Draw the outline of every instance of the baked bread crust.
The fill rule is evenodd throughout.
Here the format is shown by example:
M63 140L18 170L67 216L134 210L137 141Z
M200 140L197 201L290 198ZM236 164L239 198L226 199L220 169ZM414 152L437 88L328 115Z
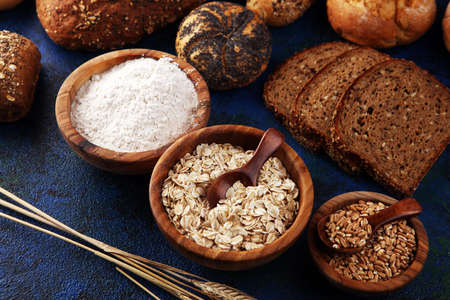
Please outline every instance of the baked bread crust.
M435 20L436 12L436 5L435 0L327 0L327 8L328 18L331 25L337 33L346 39L361 45L377 48L383 48L412 43L419 38L428 30Z
M450 52L450 2L447 6L444 17L442 23L443 33L443 37L445 45L448 51Z
M206 0L162 0L158 1L138 0L98 0L94 1L86 0L36 0L37 13L42 25L49 36L54 42L66 48L74 50L80 49L85 50L113 49L138 42L142 37L176 20L192 9L204 2Z
M392 59L376 65L361 75L347 91L336 108L334 126L332 134L336 147L344 157L356 159L360 162L365 171L377 181L400 196L411 196L425 175L450 142L450 119L449 115L450 101L450 90L438 81L430 74L409 61L401 59ZM386 94L379 95L383 100L379 103L374 101L369 90L365 89L365 85L372 87L381 87ZM397 80L401 80L406 86L401 88L385 78L398 69L398 74L393 75ZM348 119L353 124L366 129L356 130L341 123ZM360 151L357 144L371 144L370 150ZM349 130L353 132L353 138L342 133ZM392 101L395 105L392 110L388 108ZM348 99L353 99L357 102L354 106ZM381 122L384 117L389 122ZM367 111L363 115L359 111ZM364 143L358 143L358 139ZM370 125L377 130L371 129ZM367 99L371 100L365 104Z
M288 119L290 113L291 105L295 100L298 94L312 77L324 67L338 56L346 51L358 47L355 45L342 42L331 42L324 43L314 47L305 49L288 58L281 64L277 68L274 72L270 74L264 86L263 98L267 107L274 112L275 116L284 122ZM279 95L283 90L290 91L290 97ZM309 64L308 60L313 60L315 64ZM292 75L289 69L292 68Z
M7 31L0 31L0 122L12 122L21 119L28 113L32 105L34 98L34 92L41 66L40 61L41 55L38 49L34 43L28 39L18 34Z
M245 86L251 83L264 72L268 64L271 53L271 35L263 20L250 10L240 5L227 2L209 2L192 11L181 23L176 39L176 49L178 56L184 59L198 70L205 79L210 89L215 90L226 90Z
M333 126L333 113L342 96L356 78L372 66L382 61L390 59L391 58L387 55L368 47L361 47L344 52L315 75L301 91L292 106L291 111L291 118L294 123L291 127L295 132L297 136L307 135L311 139L317 142L321 150L325 150L329 153L335 153L329 148L333 147L331 135L331 129ZM343 158L339 160L339 165L349 172L355 174L360 173L360 167L358 163L353 160Z
M252 10L257 14L263 19L264 19L265 23L271 26L285 26L292 23L302 16L306 11L314 2L316 0L248 0L246 5L248 9Z
M289 58L278 67L268 78L264 86L263 98L267 107L274 112L275 116L282 121L292 134L296 140L309 150L313 152L318 152L322 147L319 140L305 128L296 128L290 114L291 110L291 106L303 88L313 77L318 72L338 56L348 50L358 47L353 44L341 42L329 42L301 51Z
M13 8L23 1L24 0L0 0L0 11L5 10L7 10Z

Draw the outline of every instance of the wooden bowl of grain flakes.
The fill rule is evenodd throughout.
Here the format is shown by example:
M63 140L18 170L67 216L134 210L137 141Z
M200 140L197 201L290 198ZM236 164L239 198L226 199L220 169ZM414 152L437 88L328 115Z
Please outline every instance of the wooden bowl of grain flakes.
M56 101L55 111L58 127L65 140L74 151L82 158L94 166L112 172L122 174L139 174L150 173L158 159L174 140L187 133L206 126L209 118L210 108L210 96L206 83L196 69L183 60L170 54L158 51L145 49L127 49L107 53L94 58L81 65L67 77L60 89ZM71 116L72 104L80 88L95 75L104 73L119 64L141 58L152 58L156 60L163 58L169 58L186 74L188 79L192 82L198 99L197 108L193 110L192 123L186 131L180 133L168 142L158 147L143 151L120 151L96 145L80 134L73 124ZM129 113L134 115L140 111Z
M166 203L169 195L176 197L177 191L166 189L168 182L180 180L198 171L196 163L192 165L188 153L202 153L206 156L198 161L208 166L210 162L208 155L218 158L215 163L222 165L221 157L229 157L231 149L240 146L239 151L255 150L264 132L255 128L237 125L218 125L197 130L186 135L171 145L161 157L154 168L149 189L151 209L159 229L173 246L184 255L196 262L211 268L223 270L244 270L264 264L276 258L292 246L305 228L313 207L313 186L309 172L303 161L291 147L284 143L265 164L260 173L258 187L249 187L264 190L261 185L267 182L267 172L273 172L273 177L280 176L280 199L274 187L273 198L288 204L275 208L264 199L267 211L275 219L279 217L279 213L292 218L289 225L280 230L277 238L272 226L281 226L281 223L275 220L273 225L272 220L257 204L254 209L244 210L238 209L241 200L239 192L246 187L235 188L233 201L236 209L227 216L229 223L214 213L206 218L188 218L194 206L188 208ZM249 211L256 214L260 212L261 222L266 222L268 236L259 236L255 230L250 233L252 237L251 241L239 235L244 235L236 226L237 222L242 222L244 229L249 233L251 226L244 225L254 221L255 228L262 225L250 215ZM200 174L197 182L203 181L207 183L201 187L197 185L194 193L200 192L199 203L204 203L202 198L214 176L219 176L218 166L209 169L210 175ZM188 221L211 229L189 229L189 233L181 234L170 218L179 213L183 216L185 221L177 222L177 226ZM187 166L176 170L180 172L186 171L185 176L174 179L173 169L179 162ZM221 234L221 229L212 224L215 218L219 218L225 229ZM250 191L242 197L249 196L241 202L253 201ZM236 229L235 233L226 238L227 232ZM245 217L247 221L240 219L233 219L232 214L237 218ZM198 237L196 231L201 231L203 237ZM181 199L189 199L191 194L189 194ZM256 243L261 243L259 248L254 247ZM205 215L211 212L207 207ZM244 152L251 156L251 152ZM231 162L230 168L234 168ZM188 238L187 234L194 238ZM229 160L224 158L224 162Z
M317 233L317 222L324 216L351 205L355 208L365 211L370 200L372 209L375 204L388 206L398 202L394 198L379 193L359 191L339 195L324 203L313 216L309 225L308 234L308 246L312 257L319 270L331 284L345 291L360 295L382 295L399 289L411 282L421 271L425 263L428 252L428 238L424 226L417 217L413 217L390 223L383 226L374 235L373 239L364 247L363 252L351 255L330 253L320 240Z

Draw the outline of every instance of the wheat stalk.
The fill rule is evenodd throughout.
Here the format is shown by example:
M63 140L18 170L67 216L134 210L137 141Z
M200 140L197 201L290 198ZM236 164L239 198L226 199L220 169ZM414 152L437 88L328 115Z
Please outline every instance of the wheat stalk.
M118 267L114 268L120 273L123 275L138 286L139 287L149 294L152 297L156 300L161 300L161 299L148 289L143 285L136 280L130 275L128 274L124 271Z
M185 289L184 287L204 295L212 299L224 299L251 300L255 299L240 291L226 285L210 281L194 274L120 250L83 234L71 228L48 215L27 202L6 190L0 187L0 192L22 206L29 210L22 208L4 200L0 199L0 205L40 222L79 238L115 257L110 256L63 236L43 228L24 221L0 212L0 216L55 237L88 251L127 270L128 271L143 278L165 290L180 299L190 299L199 300L204 299L199 296ZM156 299L158 299L154 294L139 283L126 273L119 269L118 271L136 284ZM185 282L175 279L177 278Z

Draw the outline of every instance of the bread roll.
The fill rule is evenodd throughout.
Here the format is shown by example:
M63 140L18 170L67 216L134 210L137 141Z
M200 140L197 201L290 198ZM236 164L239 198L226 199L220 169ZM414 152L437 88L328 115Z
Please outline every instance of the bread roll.
M443 33L443 37L445 45L448 51L450 52L450 2L447 6L444 17L442 23Z
M7 31L0 31L0 122L13 122L25 116L30 109L34 98L34 92L40 69L40 52L33 42L18 34Z
M24 0L0 0L0 11L10 9L14 7L23 1Z
M206 0L162 0L156 1L144 0L113 0L36 0L36 7L39 18L46 32L53 41L69 49L93 50L104 49L111 49L138 42L144 36L176 20Z
M253 11L257 14L263 19L264 19L265 23L271 26L285 26L292 23L302 16L315 0L247 0L247 8Z
M205 79L210 89L217 90L226 90L246 86L255 80L267 67L271 52L271 38L269 30L262 20L253 12L240 5L228 2L209 2L192 11L183 21L180 25L176 40L176 49L178 56L186 60L198 70Z
M392 47L397 45L408 44L416 40L424 34L430 27L434 21L436 13L436 5L435 0L327 0L327 10L329 22L336 32L346 39L358 44L378 48Z

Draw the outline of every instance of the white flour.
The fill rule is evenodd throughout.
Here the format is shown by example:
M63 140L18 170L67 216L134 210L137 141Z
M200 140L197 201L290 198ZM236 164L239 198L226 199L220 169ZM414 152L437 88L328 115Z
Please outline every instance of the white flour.
M140 152L155 149L167 144L193 126L193 119L198 102L197 95L193 84L182 70L168 58L156 60L149 58L139 58L122 63L100 74L95 75L80 88L72 104L71 115L72 122L77 131L90 142L98 146L119 152Z

